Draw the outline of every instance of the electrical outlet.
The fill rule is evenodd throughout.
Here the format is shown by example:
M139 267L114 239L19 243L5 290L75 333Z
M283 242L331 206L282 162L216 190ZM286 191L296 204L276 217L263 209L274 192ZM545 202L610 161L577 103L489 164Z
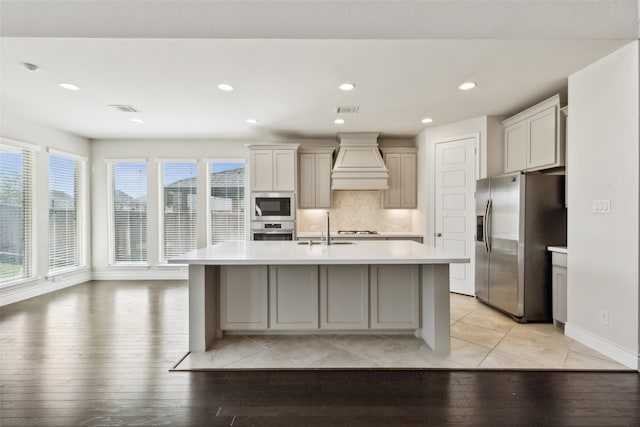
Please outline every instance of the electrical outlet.
M600 310L599 317L600 323L607 325L609 324L609 312L605 310Z

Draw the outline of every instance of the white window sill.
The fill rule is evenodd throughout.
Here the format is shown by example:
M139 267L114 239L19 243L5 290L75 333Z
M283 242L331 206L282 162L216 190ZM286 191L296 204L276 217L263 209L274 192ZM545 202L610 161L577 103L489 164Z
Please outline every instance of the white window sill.
M89 268L86 266L81 266L77 267L73 267L71 268L52 271L45 277L48 280L53 280L58 277L70 274L75 274L79 273L88 272Z
M117 263L113 264L109 264L108 267L111 268L125 269L136 270L147 270L151 267L147 264L124 264Z
M34 276L36 277L32 277L14 280L9 282L7 282L0 284L0 289L10 288L37 282L41 280L43 278L40 276Z

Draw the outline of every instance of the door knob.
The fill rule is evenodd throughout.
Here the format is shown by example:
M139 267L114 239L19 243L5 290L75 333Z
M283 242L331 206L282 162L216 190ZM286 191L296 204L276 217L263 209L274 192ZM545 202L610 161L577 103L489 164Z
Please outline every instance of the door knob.
M436 237L441 237L442 235L442 233L437 233Z

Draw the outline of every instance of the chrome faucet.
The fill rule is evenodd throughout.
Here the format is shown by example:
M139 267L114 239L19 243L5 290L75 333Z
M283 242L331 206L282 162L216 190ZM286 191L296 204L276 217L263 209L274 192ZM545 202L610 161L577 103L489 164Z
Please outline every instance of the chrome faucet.
M325 240L326 245L330 245L331 244L330 241L331 240L330 233L330 216L329 211L327 211L326 222L326 242Z

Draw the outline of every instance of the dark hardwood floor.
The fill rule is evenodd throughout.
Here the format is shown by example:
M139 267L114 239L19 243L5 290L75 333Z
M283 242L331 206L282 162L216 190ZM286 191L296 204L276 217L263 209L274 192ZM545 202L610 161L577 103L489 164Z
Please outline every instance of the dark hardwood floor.
M407 425L522 426L640 426L640 379L637 373L464 371L285 371L263 372L168 372L187 350L187 290L185 282L91 282L0 308L0 426L59 426L182 425L211 426L270 425L287 426Z

